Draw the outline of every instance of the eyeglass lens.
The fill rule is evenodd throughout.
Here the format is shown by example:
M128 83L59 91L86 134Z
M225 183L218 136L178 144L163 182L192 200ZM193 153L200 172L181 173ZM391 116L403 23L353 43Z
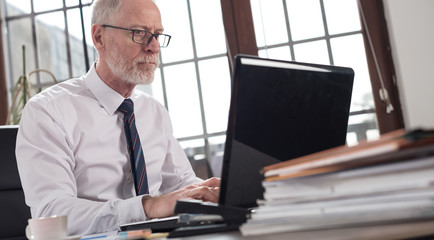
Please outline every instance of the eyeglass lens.
M153 34L152 33L145 31L136 31L134 32L133 33L133 41L137 43L146 45L150 43L152 40L152 38L154 38L159 42L159 46L161 47L165 47L168 45L169 41L169 37L165 36L167 35Z

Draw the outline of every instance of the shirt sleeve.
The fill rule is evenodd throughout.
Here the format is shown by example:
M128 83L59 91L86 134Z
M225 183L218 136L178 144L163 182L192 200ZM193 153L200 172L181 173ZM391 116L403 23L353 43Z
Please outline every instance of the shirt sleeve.
M55 215L68 215L68 234L85 234L118 230L121 224L130 222L139 221L146 219L140 196L127 199L111 199L104 201L81 198L77 196L77 186L73 170L75 166L74 153L73 147L68 135L56 116L54 111L50 111L49 104L34 101L30 101L26 106L22 116L17 137L16 154L19 172L26 199L26 203L31 209L31 213L33 218Z

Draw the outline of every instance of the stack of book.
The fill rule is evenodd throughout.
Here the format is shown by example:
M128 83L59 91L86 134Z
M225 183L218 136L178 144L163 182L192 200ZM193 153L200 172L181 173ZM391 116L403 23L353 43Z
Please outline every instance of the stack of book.
M351 234L353 239L387 239L406 238L434 234L434 131L420 130L411 131L399 130L381 136L378 140L364 142L352 147L342 146L265 167L262 172L266 178L263 182L264 190L264 199L258 200L258 207L247 222L239 228L244 236L274 233L291 233L298 237L316 237L336 239L343 234Z

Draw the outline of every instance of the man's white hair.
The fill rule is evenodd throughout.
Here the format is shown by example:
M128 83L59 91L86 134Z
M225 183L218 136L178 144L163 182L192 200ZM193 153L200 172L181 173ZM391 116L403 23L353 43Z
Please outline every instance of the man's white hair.
M92 15L91 24L112 24L114 23L121 4L120 4L122 0L95 0L93 4L93 10ZM151 0L155 3L156 3L156 0Z
M114 23L116 19L115 18L120 7L121 0L96 0L93 4L93 10L92 15L91 24L112 24Z

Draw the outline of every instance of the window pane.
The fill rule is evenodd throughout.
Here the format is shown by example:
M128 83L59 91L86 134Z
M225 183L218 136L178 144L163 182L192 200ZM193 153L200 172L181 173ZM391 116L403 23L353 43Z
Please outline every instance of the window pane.
M47 69L53 73L57 80L61 80L68 79L69 77L68 63L66 51L66 42L64 30L65 28L63 12L54 12L56 13L45 14L37 16L36 21L36 31L38 47L39 61L39 68ZM45 82L51 81L49 79Z
M254 23L256 38L258 47L275 44L288 42L288 37L283 5L281 0L251 0L251 4Z
M324 30L321 9L319 0L287 0L287 5L289 21L291 29L292 39L295 41L299 40L312 38L317 37L324 36Z
M163 105L165 104L164 100L163 89L163 85L162 83L160 69L157 69L154 75L154 80L151 86L152 88L152 95Z
M65 3L67 7L76 6L80 3L79 2L78 0L65 0ZM83 0L82 3L84 4Z
M35 12L48 11L46 10L58 9L63 7L63 1L55 0L33 0L33 4Z
M196 135L203 134L203 130L201 118L196 73L194 63L187 63L166 67L164 69L164 73L167 91L168 107L173 124L174 132L175 137L179 138Z
M65 0L65 3L67 7L74 6L78 6L79 4L79 0ZM81 0L82 5L86 5L91 3L94 1L92 0Z
M379 133L378 128L376 122L376 116L373 112L369 114L365 114L352 116L349 117L349 121L347 141L348 145L355 145L360 141L366 139L372 140L378 137Z
M5 50L9 55L9 65L11 69L11 79L14 84L23 73L23 46L25 46L26 69L26 73L28 73L36 68L35 61L33 42L32 31L32 27L31 20L27 18L23 19L15 20L7 22L8 27L7 36L9 41L10 49Z
M79 4L79 0L65 0L65 3L67 7L72 6L77 6Z
M288 60L288 61L292 60L291 57L291 52L289 46L285 46L283 47L269 48L262 50L258 51L258 55L263 58L277 59L282 60Z
M83 12L84 24L86 41L88 50L89 62L90 66L96 59L97 55L96 49L93 46L93 42L91 34L91 17L93 6L92 4L90 7L83 7ZM80 24L81 26L81 21Z
M329 34L336 34L341 33L361 30L359 14L358 8L356 0L324 0L324 3L327 21Z
M77 77L83 75L87 71L85 63L83 44L83 36L82 32L81 23L80 13L79 9L72 9L67 12L68 26L69 36L69 40L71 52L72 68L72 76Z
M368 69L366 59L363 38L361 34L336 38L331 39L332 52L335 65L351 67L355 72L351 109L351 111L357 111L367 109L372 109L375 107L373 99Z
M6 15L8 16L12 16L24 14L27 14L31 12L31 9L30 0L6 0Z
M162 60L164 63L194 58L193 57L192 41L191 36L190 23L188 15L187 5L185 0L177 0L175 1L158 1L158 5L160 8L164 28L164 32L172 36L169 46L166 48L162 48L161 51Z
M229 106L231 91L231 82L230 77L227 57L222 57L209 60L201 61L199 63L200 76L201 82L202 92L205 110L206 124L208 133L226 131L228 118Z
M294 45L295 60L301 62L315 63L320 64L324 64L329 65L330 63L327 47L326 42L325 40L320 40L318 41L310 42L299 44Z
M163 105L164 105L164 101L162 85L161 78L160 69L157 69L155 72L154 76L154 80L151 85L137 85L136 87L137 89L145 92L151 95L155 98Z
M192 15L194 30L196 48L198 57L202 57L217 54L226 53L226 48L225 35L223 26L222 15L220 0L209 0L205 1L201 0L190 0L190 3Z
M153 95L153 90L151 86L150 85L146 85L140 84L135 87L136 89L146 93L150 95Z

